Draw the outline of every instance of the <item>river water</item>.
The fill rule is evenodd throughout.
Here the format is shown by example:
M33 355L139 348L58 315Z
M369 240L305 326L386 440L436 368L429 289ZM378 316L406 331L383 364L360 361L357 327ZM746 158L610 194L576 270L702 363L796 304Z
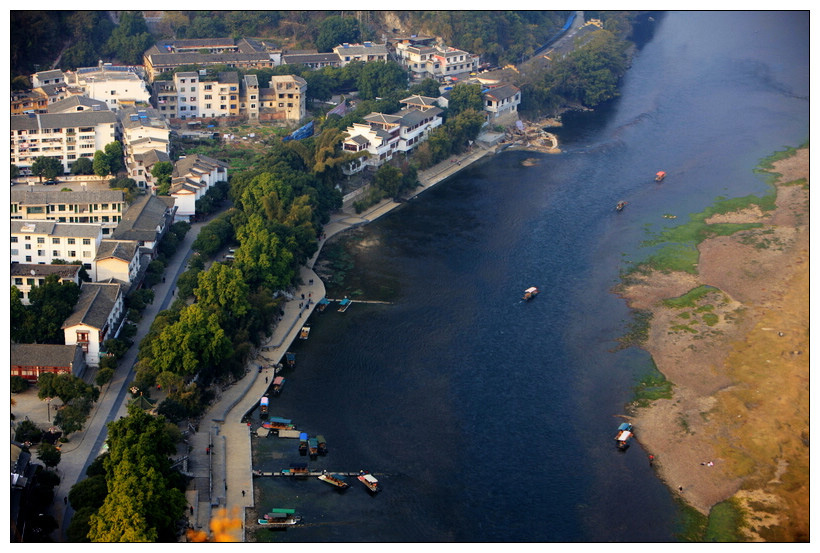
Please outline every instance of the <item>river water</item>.
M373 497L352 477L350 489L340 493L316 479L260 478L257 506L263 513L273 507L293 507L304 517L304 525L285 531L258 533L259 542L674 542L680 529L679 507L672 494L657 478L638 442L624 454L614 447L613 436L636 380L651 366L648 354L635 348L615 351L616 339L626 332L630 314L623 301L610 292L624 266L648 254L640 241L676 221L662 217L669 212L684 220L718 198L765 193L766 183L752 172L760 159L785 146L799 146L809 135L809 25L807 12L681 12L657 18L654 37L639 50L623 82L621 97L600 111L567 115L558 133L563 153L556 156L507 151L477 164L378 221L355 231L357 280L371 295L391 299L392 305L353 305L344 315L333 310L313 316L310 340L293 345L298 357L282 395L272 400L271 414L291 418L302 431L326 436L330 453L310 463L312 468L346 472L367 469L378 475L384 490ZM298 455L296 440L256 439L254 466L272 472L307 459ZM543 291L533 302L521 302L521 292L533 284ZM662 185L652 182L657 170L668 172ZM630 202L621 214L613 210L618 199ZM537 158L535 167L522 166L525 158Z

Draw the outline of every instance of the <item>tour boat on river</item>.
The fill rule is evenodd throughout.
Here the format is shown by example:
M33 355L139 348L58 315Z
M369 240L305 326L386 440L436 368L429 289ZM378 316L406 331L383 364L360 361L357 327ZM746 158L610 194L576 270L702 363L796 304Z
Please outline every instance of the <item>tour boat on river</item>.
M533 299L539 292L538 288L533 286L528 288L524 291L524 294L522 299L526 301Z
M372 475L367 472L362 470L357 478L361 482L367 487L370 492L375 493L379 491L380 489L378 480Z
M343 480L343 478L339 475L327 473L325 470L322 475L318 476L318 480L319 479L337 488L341 489L345 489L349 487L349 484Z
M633 426L632 424L625 422L620 425L616 434L615 439L617 443L617 447L622 450L625 450L629 447L631 439L634 437Z
M622 211L624 207L629 203L625 201L619 201L616 205L616 206L615 210L619 212Z
M278 396L281 392L285 382L285 378L281 376L277 376L273 382L273 387L272 391L274 396Z
M273 508L270 513L266 513L263 518L257 520L259 524L269 527L283 527L295 525L301 521L301 517L295 514L295 509Z
M660 171L656 173L655 180L657 182L662 182L666 175L665 171Z

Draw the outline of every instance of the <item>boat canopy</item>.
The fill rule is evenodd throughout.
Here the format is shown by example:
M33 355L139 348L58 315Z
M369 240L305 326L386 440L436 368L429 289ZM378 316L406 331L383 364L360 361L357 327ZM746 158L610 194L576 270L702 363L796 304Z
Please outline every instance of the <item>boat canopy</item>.
M376 484L378 483L378 481L375 477L370 474L363 474L363 479L371 483Z
M283 508L274 508L269 512L273 513L290 514L290 515L295 514L295 509Z
M260 404L264 406L267 406L269 401L269 399L267 396L263 396L260 401Z
M617 441L625 441L629 440L632 436L632 433L628 431L621 431L616 438Z
M302 440L307 441L308 439L308 434L304 432L302 432L299 437L301 441Z
M271 417L270 416L269 421L273 423L273 422L285 424L291 424L292 420L278 417Z
M279 376L275 378L273 382L274 385L281 385L284 381L285 380L284 377L280 376Z
M619 426L618 430L622 431L626 430L630 430L632 429L632 425L629 423L625 423L627 422L623 423Z

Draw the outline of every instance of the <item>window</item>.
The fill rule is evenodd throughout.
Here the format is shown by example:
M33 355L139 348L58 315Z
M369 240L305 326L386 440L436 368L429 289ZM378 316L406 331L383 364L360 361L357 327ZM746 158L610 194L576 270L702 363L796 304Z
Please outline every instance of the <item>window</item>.
M60 255L58 250L53 250L52 252L52 256L56 258Z
M73 238L68 238L67 240L67 244L70 245L74 245L75 243L75 239Z
M35 279L33 278L27 278L26 281L27 285L32 286L36 285L35 284Z
M24 249L27 250L31 250L32 248L31 244L25 244L25 245Z
M76 252L75 250L69 250L68 253L68 257L72 258L76 258L77 257Z
M83 257L87 258L90 257L91 257L91 252L89 251L83 251Z
M20 277L15 277L15 285L18 286L22 286L23 282L23 279Z
M83 238L82 241L83 245L89 245L91 244L91 240L88 238Z
M44 244L45 242L45 237L37 237L37 244Z
M16 236L12 236L11 238L11 242L13 243L17 243L18 241L18 237Z

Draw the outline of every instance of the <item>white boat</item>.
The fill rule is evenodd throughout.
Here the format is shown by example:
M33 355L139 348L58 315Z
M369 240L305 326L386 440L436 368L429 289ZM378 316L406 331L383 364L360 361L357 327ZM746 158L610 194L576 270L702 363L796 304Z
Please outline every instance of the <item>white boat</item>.
M310 331L310 327L306 325L302 327L300 333L299 338L304 340L308 339L308 338Z
M523 300L528 300L526 301L533 299L539 292L538 288L533 286L528 288L524 291Z
M322 475L317 478L331 485L340 489L344 489L349 487L349 484L337 475L331 474L325 471Z
M378 479L369 473L365 471L361 471L357 478L361 482L367 487L369 491L375 493L380 490Z

